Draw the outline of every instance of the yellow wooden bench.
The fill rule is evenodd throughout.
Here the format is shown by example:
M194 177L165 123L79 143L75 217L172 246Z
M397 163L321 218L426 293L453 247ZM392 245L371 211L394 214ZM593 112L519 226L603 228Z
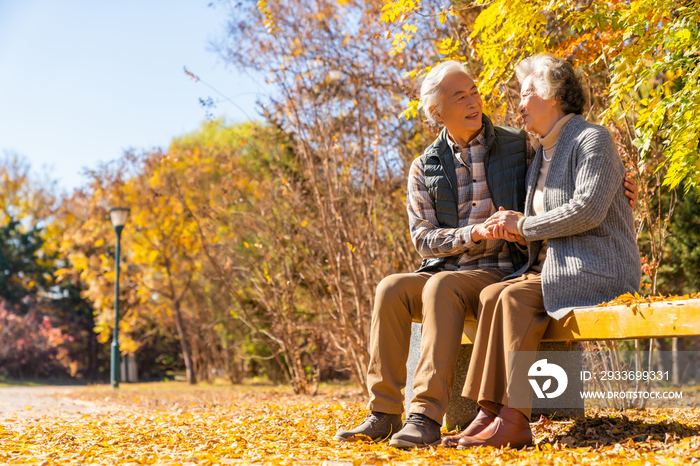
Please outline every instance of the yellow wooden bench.
M543 337L543 342L590 341L601 340L620 340L696 336L700 335L700 299L691 299L687 300L663 301L630 306L624 305L575 309L572 313L560 320L552 320ZM462 344L472 344L476 331L475 322L469 322L465 324Z

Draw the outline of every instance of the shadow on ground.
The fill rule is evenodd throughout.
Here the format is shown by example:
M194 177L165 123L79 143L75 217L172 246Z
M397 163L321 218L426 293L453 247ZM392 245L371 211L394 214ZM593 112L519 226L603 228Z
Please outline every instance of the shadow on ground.
M700 436L700 414L695 410L678 410L670 417L669 409L664 410L629 410L624 413L614 413L606 412L589 414L586 418L570 421L553 421L543 418L537 423L533 424L533 432L539 444L552 444L559 443L574 447L596 447L643 442L648 443L650 447L659 447L682 438Z

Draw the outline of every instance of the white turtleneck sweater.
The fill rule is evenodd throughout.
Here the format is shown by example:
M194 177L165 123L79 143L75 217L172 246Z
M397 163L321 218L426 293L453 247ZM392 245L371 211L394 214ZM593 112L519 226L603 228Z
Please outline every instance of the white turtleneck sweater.
M545 213L544 202L544 188L551 160L554 154L561 131L564 126L575 114L568 114L559 120L552 129L546 136L539 138L539 141L542 146L544 155L535 191L532 200L532 208L535 215L539 215ZM538 255L537 261L532 268L541 270L546 258L547 250L547 240L543 240L542 246Z

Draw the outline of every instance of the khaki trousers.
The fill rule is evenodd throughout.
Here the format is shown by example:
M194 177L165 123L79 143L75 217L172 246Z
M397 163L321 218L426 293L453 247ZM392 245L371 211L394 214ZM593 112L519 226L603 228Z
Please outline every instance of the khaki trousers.
M525 381L530 364L535 362L534 353L517 354L508 352L536 352L543 335L551 319L544 309L540 273L528 272L516 278L488 286L481 292L478 316L477 331L472 355L462 396L478 401L479 405L498 415L502 405L516 408L529 419L531 414L531 403L523 403L524 396L531 400L531 391L529 386L521 383L508 385L509 380ZM514 358L509 366L509 357ZM508 403L509 398L513 401L512 405Z
M370 333L370 359L367 382L370 395L368 409L385 413L398 414L403 413L403 398L401 392L406 383L406 364L409 350L412 321L422 322L421 353L414 379L414 397L409 410L414 413L421 413L442 424L455 378L455 368L465 320L476 320L480 293L484 288L500 281L507 273L497 269L484 270L428 272L391 275L382 280L377 288Z

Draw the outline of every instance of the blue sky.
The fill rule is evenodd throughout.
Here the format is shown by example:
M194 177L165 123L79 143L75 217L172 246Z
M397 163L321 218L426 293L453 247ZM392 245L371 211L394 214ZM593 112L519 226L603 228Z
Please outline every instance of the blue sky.
M253 79L225 65L209 44L224 35L229 10L217 2L193 0L90 1L85 0L0 0L0 153L15 153L25 157L37 173L46 169L62 189L69 191L86 181L81 175L84 168L95 168L99 162L116 159L127 149L167 148L171 138L197 129L208 113L199 103L199 98L218 97L211 89L190 79L183 71L184 66L230 98L252 118L257 118L255 100L266 96L262 78ZM212 112L214 116L225 115L230 122L245 121L248 117L232 103L220 102Z

